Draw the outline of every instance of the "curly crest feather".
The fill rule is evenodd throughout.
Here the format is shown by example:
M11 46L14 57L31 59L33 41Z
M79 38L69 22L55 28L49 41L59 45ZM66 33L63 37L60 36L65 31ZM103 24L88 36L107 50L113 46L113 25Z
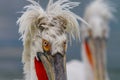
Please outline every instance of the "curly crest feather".
M29 1L31 4L24 7L23 15L18 19L17 24L19 24L20 28L19 27L19 32L21 35L22 40L23 38L23 42L24 42L26 38L32 36L30 35L35 33L33 32L32 31L32 27L36 28L34 26L36 25L36 21L40 18L43 17L47 17L52 18L56 16L60 16L64 18L65 19L67 23L66 22L66 27L65 31L70 35L70 37L76 38L74 37L79 38L80 38L79 25L77 19L83 21L85 24L85 21L81 18L69 10L79 5L79 2L72 2L68 0L59 0L53 3L53 0L49 0L48 6L47 6L46 10L42 10L44 9L40 6L40 4L32 0L26 0Z
M84 19L89 25L89 26L83 23L82 26L84 27L82 27L84 34L82 34L88 36L88 34L90 34L85 31L86 30L90 29L92 32L94 37L98 37L96 36L102 37L103 36L103 32L104 34L105 32L104 37L108 37L109 30L108 23L109 25L109 20L114 18L113 14L112 13L114 10L114 8L110 6L111 5L106 2L107 1L101 0L95 0L90 4L88 5L85 11L84 18Z
M19 32L21 36L20 39L22 39L24 48L23 50L22 61L24 64L24 68L25 80L38 80L34 78L34 71L35 70L30 68L33 68L33 65L31 64L32 60L30 59L37 55L35 53L39 51L43 52L42 44L42 40L43 38L48 40L53 43L52 45L54 46L51 54L53 55L57 52L63 52L63 50L62 43L66 41L66 32L69 36L71 42L71 38L75 39L79 39L80 37L80 33L78 20L79 20L87 24L82 18L78 16L70 10L79 5L79 2L72 2L68 0L59 0L55 2L52 1L54 0L49 0L49 2L46 9L44 10L41 6L40 4L35 1L31 0L26 0L28 1L32 4L30 4L24 7L24 9L22 13L22 16L18 19L17 23L19 26ZM41 37L42 35L42 39ZM32 70L32 72L30 71Z

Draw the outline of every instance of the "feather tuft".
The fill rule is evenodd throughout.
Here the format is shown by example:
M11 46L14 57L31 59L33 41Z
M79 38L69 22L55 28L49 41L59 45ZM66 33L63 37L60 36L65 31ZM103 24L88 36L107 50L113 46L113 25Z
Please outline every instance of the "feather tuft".
M103 0L95 0L90 4L88 5L85 11L84 20L90 25L87 25L83 23L82 25L82 29L84 33L83 34L87 36L88 36L88 32L87 34L85 30L89 28L90 29L92 30L94 36L96 37L97 36L101 37L103 34L103 29L105 33L105 35L104 33L105 37L108 37L109 30L108 23L109 25L109 20L113 19L115 17L113 15L114 9L115 8L111 7L112 6Z

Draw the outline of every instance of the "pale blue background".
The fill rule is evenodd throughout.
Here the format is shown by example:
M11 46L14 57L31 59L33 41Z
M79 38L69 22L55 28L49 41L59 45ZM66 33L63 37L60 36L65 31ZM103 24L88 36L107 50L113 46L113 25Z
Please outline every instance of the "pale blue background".
M21 62L22 48L22 42L19 40L18 40L20 36L19 37L18 30L18 26L16 25L16 21L18 17L20 17L21 14L18 14L17 12L22 10L23 6L24 6L29 3L25 1L27 0L0 0L0 80L11 80L22 79L22 68L23 66ZM111 79L112 80L120 80L120 0L111 0L114 5L116 8L117 12L115 13L114 14L116 18L116 20L115 22L111 22L110 25L111 32L110 33L110 38L107 44L108 50L107 57L108 63L108 67L109 75ZM81 59L80 56L80 44L79 44L74 41L73 42L73 46L68 48L67 58L67 62L68 61L72 59ZM75 13L82 16L83 14L84 9L86 5L88 5L91 0L72 0L75 1L81 1L81 5L75 9L74 10ZM45 3L49 0L39 0L42 6L44 7L47 4Z

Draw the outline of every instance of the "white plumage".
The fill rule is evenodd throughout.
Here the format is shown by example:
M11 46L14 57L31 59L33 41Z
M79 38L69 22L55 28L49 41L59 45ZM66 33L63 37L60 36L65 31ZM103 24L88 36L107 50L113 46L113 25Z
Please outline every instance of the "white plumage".
M93 77L94 73L92 69L91 64L90 65L89 60L86 54L87 53L85 48L84 43L85 40L89 40L93 39L92 43L90 42L89 46L92 46L90 45L94 44L94 40L98 38L99 39L103 40L108 38L109 30L109 20L114 18L112 13L114 10L115 9L110 6L112 5L110 5L104 0L95 0L89 4L85 10L84 16L84 20L88 23L88 25L84 23L82 23L81 32L82 42L82 46L81 50L82 54L82 61L77 60L73 60L67 63L67 70L68 80L102 80L104 79L96 78L98 79L93 79L96 77ZM109 79L106 69L105 72L105 76L104 80L110 80ZM105 53L103 57L103 60L105 63L106 66L106 53ZM107 49L102 50L106 52L106 50ZM91 48L92 51L92 47L89 48ZM105 57L105 62L104 60ZM100 49L100 46L99 47Z
M63 41L67 40L67 33L69 36L71 42L71 36L74 40L75 38L79 39L80 37L80 33L79 24L77 20L79 20L83 22L82 27L82 39L84 40L85 37L88 37L89 33L86 31L89 29L91 29L93 37L97 37L97 36L101 37L103 33L102 31L105 30L106 34L105 32L104 36L107 37L109 29L108 24L109 19L113 18L111 11L112 8L107 5L109 4L107 4L101 0L95 1L92 3L86 8L84 17L85 21L83 19L72 12L69 10L79 5L79 2L72 2L68 0L59 0L55 2L52 1L54 0L49 0L49 2L46 9L45 10L36 2L32 0L27 0L32 3L31 4L24 7L24 10L22 16L18 19L17 24L19 24L19 33L20 33L24 48L23 52L22 61L24 65L24 68L25 80L37 80L34 68L34 64L33 59L36 55L35 53L39 51L43 52L42 45L42 38L46 39L52 43L53 50L52 55L58 51L61 52L63 51L61 44ZM85 62L84 64L79 61L72 61L68 63L67 64L67 70L68 80L86 80L86 75ZM63 29L62 35L57 35L61 33L59 30L60 30ZM40 25L43 21L45 24ZM57 49L54 47L56 44ZM83 58L86 59L85 55ZM42 30L44 29L49 29L47 30ZM57 37L56 40L54 37ZM86 64L89 66L89 63ZM52 26L50 25L51 23L52 25Z
M86 74L85 76L85 72L84 63L82 61L76 60L71 60L71 61L67 63L67 72L68 80L85 80Z
M18 19L17 23L19 26L19 32L21 36L20 39L22 39L24 48L23 50L22 61L24 65L24 68L25 80L37 80L36 73L35 75L34 62L34 57L35 57L37 52L43 52L42 43L42 39L45 39L51 43L52 48L51 52L53 56L55 54L53 53L59 52L63 53L63 47L62 43L65 41L68 41L67 36L68 35L71 42L71 38L78 39L80 38L80 35L79 24L77 20L81 20L81 21L85 22L85 21L74 13L69 10L79 5L79 2L72 2L68 0L59 0L55 2L52 1L54 0L49 0L49 2L46 9L43 9L40 5L40 4L32 0L26 0L28 1L32 4L25 6L23 11L22 12L22 16Z
M96 0L92 2L91 2L85 10L84 16L84 20L88 23L89 23L89 26L83 23L82 25L83 27L82 28L83 32L86 32L82 35L87 36L88 36L88 34L86 30L91 29L93 33L94 38L95 37L99 36L100 38L102 36L102 32L105 30L106 30L105 37L108 37L109 30L109 26L108 25L110 20L114 18L114 15L113 17L112 13L114 10L113 6L112 8L111 5L104 0Z

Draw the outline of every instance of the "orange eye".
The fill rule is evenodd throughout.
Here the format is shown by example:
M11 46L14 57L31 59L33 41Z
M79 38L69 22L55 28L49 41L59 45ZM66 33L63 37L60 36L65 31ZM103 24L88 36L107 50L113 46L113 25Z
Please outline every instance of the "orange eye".
M42 42L42 46L44 51L49 52L51 48L51 46L47 40L43 39Z

